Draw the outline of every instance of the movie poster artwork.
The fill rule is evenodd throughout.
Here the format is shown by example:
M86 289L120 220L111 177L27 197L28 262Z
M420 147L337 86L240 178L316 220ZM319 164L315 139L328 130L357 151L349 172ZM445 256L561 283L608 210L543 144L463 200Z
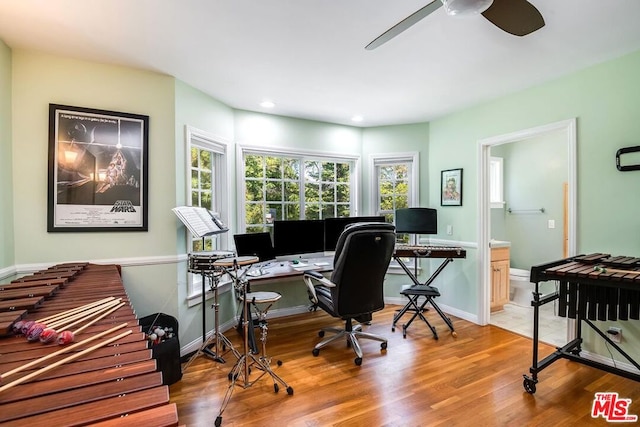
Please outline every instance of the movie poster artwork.
M147 231L148 121L148 116L50 104L49 143L49 174L48 231Z

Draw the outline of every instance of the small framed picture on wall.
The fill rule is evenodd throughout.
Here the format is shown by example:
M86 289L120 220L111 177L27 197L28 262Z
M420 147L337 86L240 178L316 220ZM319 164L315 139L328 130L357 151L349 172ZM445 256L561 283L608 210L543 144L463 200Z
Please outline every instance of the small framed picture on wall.
M462 206L463 184L462 179L463 173L463 169L459 169L441 170L441 206Z

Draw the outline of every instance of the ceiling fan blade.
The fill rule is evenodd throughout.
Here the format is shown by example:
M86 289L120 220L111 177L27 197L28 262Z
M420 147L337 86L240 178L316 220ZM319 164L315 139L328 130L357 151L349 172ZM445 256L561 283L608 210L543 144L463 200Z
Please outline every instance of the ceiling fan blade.
M538 9L526 0L494 0L491 6L482 14L485 18L504 31L517 36L524 36L533 32L541 28L545 25L544 19Z
M364 48L367 50L372 50L382 45L406 30L442 6L442 2L439 0L434 0L429 4L415 12L386 31L370 43Z

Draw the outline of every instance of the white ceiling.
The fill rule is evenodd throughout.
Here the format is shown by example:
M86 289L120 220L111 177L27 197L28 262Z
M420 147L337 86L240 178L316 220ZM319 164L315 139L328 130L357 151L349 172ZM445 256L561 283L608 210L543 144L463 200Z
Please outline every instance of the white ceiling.
M11 48L43 51L58 55L142 68L172 75L234 108L351 125L351 116L358 114L365 118L358 127L421 122L510 93L621 55L640 49L640 0L530 0L545 17L546 27L521 39L500 31L481 16L459 18L447 16L441 8L380 48L368 52L363 47L400 20L427 4L431 0L4 0L0 2L0 38ZM272 100L277 106L268 111L258 105L264 99Z

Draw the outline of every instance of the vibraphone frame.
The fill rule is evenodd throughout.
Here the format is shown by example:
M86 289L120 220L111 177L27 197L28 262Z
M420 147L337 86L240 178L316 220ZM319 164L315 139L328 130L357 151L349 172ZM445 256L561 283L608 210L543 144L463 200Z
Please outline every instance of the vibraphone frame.
M531 376L524 374L523 387L530 394L535 393L539 373L558 359L566 359L640 382L640 375L620 368L585 358L580 355L582 342L582 321L592 329L636 368L640 370L640 365L591 321L594 320L619 320L638 319L640 306L640 271L631 270L640 267L640 258L626 257L612 257L608 254L580 255L532 267L530 280L536 285L531 304L534 308L532 365L529 370ZM539 362L539 310L541 306L558 299L559 314L575 319L575 338L543 359ZM557 291L544 295L540 293L539 283L547 281L559 281L559 287ZM616 270L614 272L597 271L593 268L597 265Z

